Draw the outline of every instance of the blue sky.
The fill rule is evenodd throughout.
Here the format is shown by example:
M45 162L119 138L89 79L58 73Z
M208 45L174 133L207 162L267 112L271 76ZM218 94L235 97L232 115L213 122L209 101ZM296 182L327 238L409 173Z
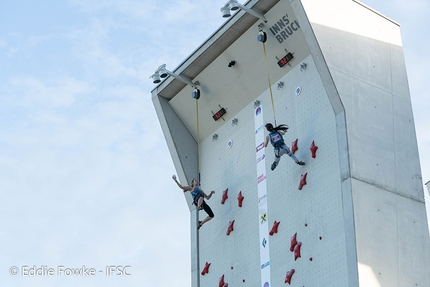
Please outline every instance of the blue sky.
M148 77L164 62L171 71L217 29L224 21L219 10L225 1L174 0L161 2L141 0L88 0L38 1L3 1L0 11L0 177L0 280L5 287L48 286L190 286L190 270L189 213L181 192L170 178L175 171L152 104L150 91L155 87ZM424 0L398 1L367 0L362 2L400 23L413 106L424 182L430 180L430 97L426 82L430 71L427 34L429 25L430 3ZM75 268L86 267L104 271L107 265L131 265L129 277L104 276L84 277L49 276L35 277L9 275L9 267L33 266L55 268Z

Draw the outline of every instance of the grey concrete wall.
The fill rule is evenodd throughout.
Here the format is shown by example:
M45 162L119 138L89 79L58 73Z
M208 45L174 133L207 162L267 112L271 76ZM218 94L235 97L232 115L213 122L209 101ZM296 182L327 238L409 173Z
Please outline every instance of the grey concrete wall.
M426 184L427 190L430 196L430 182L429 180Z
M200 168L202 189L207 193L214 189L216 193L208 202L216 217L199 231L192 229L192 287L216 285L223 274L229 286L263 286L261 280L262 268L259 254L262 248L257 183L254 101L258 99L264 109L264 122L273 122L275 112L277 123L287 123L291 128L285 137L288 145L295 139L299 140L298 158L306 161L306 167L299 167L285 155L274 173L269 169L274 156L272 148L265 149L268 213L267 222L270 231L274 220L281 221L277 235L269 236L271 286L284 284L286 272L295 269L292 286L430 286L430 275L426 272L430 262L430 248L412 110L398 24L351 0L305 1L281 1L266 13L268 74L262 47L256 40L258 21L195 77L201 84L202 97L199 101L201 148ZM175 166L182 182L197 175L197 134L195 114L195 102L191 97L191 87L186 87L168 100L158 96L158 91L154 90L153 99ZM302 245L302 257L295 260L289 249L291 236L296 233ZM281 41L273 29L284 16L292 33ZM287 51L294 52L294 59L282 69L276 65L277 59L285 55ZM202 211L198 212L190 204L192 228L207 215ZM223 120L214 121L211 116L221 106L228 110ZM310 157L309 144L314 140L319 147L316 159ZM302 174L308 172L308 183L300 192L297 188ZM242 208L237 207L237 196L240 191L245 198ZM228 222L235 220L234 231L227 237ZM228 188L229 199L221 205L222 192ZM206 262L211 263L209 274L200 275ZM272 94L275 106L273 111L267 75L271 78ZM230 60L238 60L234 68L225 67ZM238 125L232 125L232 119L238 119ZM211 140L215 132L219 139ZM305 62L308 68L300 69ZM295 93L300 86L301 93Z
M189 184L193 178L198 178L198 157L196 152L197 148L197 143L181 119L171 107L166 99L159 97L155 91L152 97L153 103L160 121L161 126L175 167L177 171L180 182ZM196 207L192 207L192 199L190 196L186 196L187 203L189 207L190 211Z
M430 276L427 269L430 264L430 240L428 234L416 136L399 28L396 23L353 1L307 1L302 1L345 109L352 180L355 224L360 280L360 286L430 286Z

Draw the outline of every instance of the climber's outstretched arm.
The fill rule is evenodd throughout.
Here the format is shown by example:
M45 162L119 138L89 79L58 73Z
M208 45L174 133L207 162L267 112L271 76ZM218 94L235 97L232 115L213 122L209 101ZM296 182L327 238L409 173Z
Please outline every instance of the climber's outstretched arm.
M203 192L204 193L204 197L207 201L208 200L213 196L211 195L215 194L215 191L211 191L209 195L208 195Z
M173 174L172 179L175 181L179 188L183 189L184 192L189 191L193 190L192 189L192 187L188 186L184 186L179 183L176 177L176 175L174 175Z

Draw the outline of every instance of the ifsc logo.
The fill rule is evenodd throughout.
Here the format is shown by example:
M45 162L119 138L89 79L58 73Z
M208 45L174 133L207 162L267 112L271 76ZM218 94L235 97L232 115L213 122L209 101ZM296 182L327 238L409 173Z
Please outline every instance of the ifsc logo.
M269 287L270 286L268 282L265 282L263 286L264 287Z

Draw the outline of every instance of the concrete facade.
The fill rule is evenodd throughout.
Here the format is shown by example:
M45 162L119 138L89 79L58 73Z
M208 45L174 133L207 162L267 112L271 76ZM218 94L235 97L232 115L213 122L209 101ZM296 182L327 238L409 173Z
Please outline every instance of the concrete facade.
M330 1L330 6L334 9L329 9L317 1L302 1L346 111L346 116L356 235L360 283L365 282L365 286L425 286L430 284L430 275L424 271L430 263L428 230L415 130L401 40L398 24L357 1ZM370 268L376 278L369 281ZM320 9L326 9L323 17ZM336 9L343 14L334 13Z
M427 190L430 196L430 182L429 180L426 184Z
M412 110L398 24L356 1L346 0L312 1L282 1L263 0L247 2L246 6L265 15L266 23L240 10L173 72L200 82L201 98L197 101L191 98L192 88L170 77L152 91L154 104L180 180L183 184L200 175L203 191L215 190L216 194L208 202L216 217L199 230L192 228L192 286L216 286L222 277L229 286L279 286L285 283L287 272L294 270L291 286L430 286L430 243ZM257 133L268 133L257 124L256 110L259 106L265 122L287 123L290 128L284 138L289 147L297 138L298 149L295 155L307 163L304 167L297 166L287 155L283 156L278 167L273 172L269 169L274 157L272 146L262 150ZM198 214L188 194L186 200L190 210L192 227L206 215L202 211ZM258 27L262 23L268 37L265 47L257 41ZM289 249L295 233L301 248L300 257ZM295 57L286 65L279 68L277 61L291 51ZM271 230L274 221L279 222L278 233L262 235L260 230ZM211 115L224 107L228 113L216 122ZM313 141L319 147L313 159L309 147ZM307 174L307 183L299 191L298 186L303 174ZM238 208L237 197L240 191L244 197L243 206ZM228 199L221 205L221 196L228 187ZM226 235L228 224L234 220L234 231ZM256 168L261 159L265 161L264 172ZM209 273L200 275L206 263L210 263ZM271 260L262 262L263 254L268 254ZM260 196L261 184L268 193ZM237 61L235 66L227 67L231 60Z

